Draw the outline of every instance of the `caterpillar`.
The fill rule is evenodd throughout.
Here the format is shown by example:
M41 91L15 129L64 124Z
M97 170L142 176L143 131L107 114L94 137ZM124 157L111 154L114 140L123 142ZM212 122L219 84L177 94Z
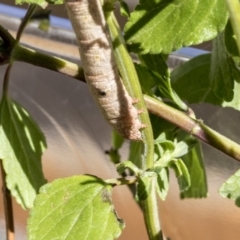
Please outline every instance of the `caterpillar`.
M65 0L65 5L77 39L82 66L83 67L86 81L94 97L107 121L111 124L116 131L125 138L131 140L142 140L141 132L140 130L146 126L138 120L138 116L141 112L141 110L139 111L133 106L137 101L132 98L127 91L119 75L117 67L112 50L112 44L110 40L108 28L105 19L100 0Z

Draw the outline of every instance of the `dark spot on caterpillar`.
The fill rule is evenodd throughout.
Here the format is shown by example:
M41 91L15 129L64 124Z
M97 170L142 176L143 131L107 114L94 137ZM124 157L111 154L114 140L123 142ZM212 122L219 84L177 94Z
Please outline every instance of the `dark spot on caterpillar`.
M105 91L99 90L98 91L98 95L101 96L106 96L107 93Z

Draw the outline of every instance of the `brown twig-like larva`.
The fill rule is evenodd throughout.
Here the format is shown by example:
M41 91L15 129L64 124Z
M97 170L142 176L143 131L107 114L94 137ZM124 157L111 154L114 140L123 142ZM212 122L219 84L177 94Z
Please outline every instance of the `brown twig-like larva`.
M116 63L113 56L112 47L106 22L104 16L100 0L65 0L65 3L68 13L71 22L77 38L81 60L86 80L91 91L99 105L106 119L116 130L120 134L124 137L131 140L142 140L140 129L144 127L138 118L139 111L133 106L134 102L126 90L119 75Z

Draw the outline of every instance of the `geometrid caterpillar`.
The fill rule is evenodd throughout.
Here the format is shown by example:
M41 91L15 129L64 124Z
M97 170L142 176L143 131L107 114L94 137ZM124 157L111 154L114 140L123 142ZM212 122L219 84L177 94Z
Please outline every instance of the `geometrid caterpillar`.
M138 110L133 106L134 102L126 90L119 75L116 63L113 56L112 47L106 22L104 16L100 0L65 0L65 2L68 14L77 38L80 53L81 61L83 67L86 80L91 91L96 101L99 105L106 119L116 130L120 134L125 138L132 140L142 140L140 129L146 127L138 120Z

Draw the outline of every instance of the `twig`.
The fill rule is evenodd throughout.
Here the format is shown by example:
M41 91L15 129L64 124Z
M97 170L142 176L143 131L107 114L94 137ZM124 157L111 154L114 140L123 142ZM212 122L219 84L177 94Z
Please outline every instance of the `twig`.
M236 160L240 162L240 145L203 124L202 122L194 119L188 116L184 113L164 103L159 100L152 98L144 94L144 99L147 105L148 110L160 117L165 119L170 122L199 139L215 148ZM65 60L44 54L19 46L18 51L16 51L16 56L14 56L16 60L26 62L30 64L46 68L58 72L60 72L71 77L83 82L85 82L84 74L82 68L76 64L69 62ZM35 56L36 57L32 57L31 54Z
M16 41L19 42L22 34L25 28L29 21L35 10L37 5L35 4L30 4L28 9L18 29L16 37Z
M3 197L4 209L6 224L6 239L9 240L14 240L15 235L14 232L14 223L13 212L11 195L9 190L7 189L6 184L6 175L4 170L3 168L2 161L0 158L0 164L2 180L2 187Z

